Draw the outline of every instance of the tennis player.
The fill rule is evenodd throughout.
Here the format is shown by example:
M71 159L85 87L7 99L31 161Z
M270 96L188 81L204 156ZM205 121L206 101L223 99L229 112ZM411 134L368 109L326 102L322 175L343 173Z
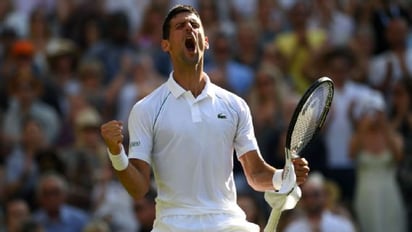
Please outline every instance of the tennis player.
M134 105L129 117L128 129L130 134L128 157L122 144L123 140L122 122L114 120L106 123L101 127L101 133L108 148L110 159L118 177L131 196L137 199L143 198L149 188L152 169L157 187L158 195L156 201L156 218L153 229L154 232L174 231L182 232L195 231L233 231L258 232L260 227L246 221L244 213L236 203L236 191L233 175L233 150L241 163L249 185L256 191L272 190L280 187L282 169L277 170L266 163L261 157L254 134L251 115L248 107L244 100L212 83L203 69L204 53L209 46L198 12L189 5L177 5L170 10L163 23L163 38L161 44L162 49L169 54L173 67L169 79L157 89ZM307 161L303 158L293 160L298 185L306 180L309 170Z

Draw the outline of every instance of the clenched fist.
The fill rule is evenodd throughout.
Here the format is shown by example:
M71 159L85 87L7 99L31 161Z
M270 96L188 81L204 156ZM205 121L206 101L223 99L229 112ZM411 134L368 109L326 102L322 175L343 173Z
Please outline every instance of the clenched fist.
M116 155L120 153L122 148L121 146L123 141L124 136L123 135L123 124L121 121L113 120L106 123L101 126L101 134L110 152L114 155Z

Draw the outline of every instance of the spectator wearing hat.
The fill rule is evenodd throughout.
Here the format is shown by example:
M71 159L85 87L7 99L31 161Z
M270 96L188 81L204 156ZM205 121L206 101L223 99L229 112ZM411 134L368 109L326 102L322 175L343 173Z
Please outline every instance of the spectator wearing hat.
M66 117L69 111L68 106L69 96L79 93L79 85L76 74L78 57L77 48L73 41L68 39L56 38L49 41L46 48L47 60L49 72L46 78L46 89L44 97L43 97L46 102L54 107L62 118Z
M61 149L61 158L66 166L66 170L65 175L70 186L67 197L69 203L85 210L92 210L91 194L93 185L100 174L107 161L106 149L101 139L99 132L99 127L101 123L101 116L93 107L89 106L79 111L74 117L74 135L75 141L73 146L65 149Z
M26 39L18 39L13 37L13 34L8 34L5 39L6 41L5 45L9 45L11 47L5 50L4 59L1 68L2 79L5 80L10 79L17 72L25 71L26 72L33 72L38 75L40 69L35 65L33 61L34 53L34 46L32 42ZM14 33L10 31L9 33Z

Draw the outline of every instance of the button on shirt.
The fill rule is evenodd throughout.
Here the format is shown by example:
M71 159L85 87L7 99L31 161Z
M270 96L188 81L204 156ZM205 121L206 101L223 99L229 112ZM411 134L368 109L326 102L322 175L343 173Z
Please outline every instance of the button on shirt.
M195 98L190 91L184 90L173 78L173 73L171 73L168 81L135 105L132 110L129 119L129 131L130 135L129 158L135 158L143 160L152 166L158 190L157 211L161 216L168 215L186 215L216 213L243 214L236 202L236 191L233 176L233 151L235 150L238 157L249 151L258 149L254 134L250 111L245 101L239 97L211 83L206 74L206 84L201 94Z

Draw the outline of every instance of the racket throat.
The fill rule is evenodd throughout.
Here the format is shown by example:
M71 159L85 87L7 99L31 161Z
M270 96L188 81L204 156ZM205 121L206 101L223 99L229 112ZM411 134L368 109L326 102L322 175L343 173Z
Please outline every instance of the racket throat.
M285 148L285 160L290 160L294 158L298 158L299 157L296 153L296 151L291 150L287 148Z

